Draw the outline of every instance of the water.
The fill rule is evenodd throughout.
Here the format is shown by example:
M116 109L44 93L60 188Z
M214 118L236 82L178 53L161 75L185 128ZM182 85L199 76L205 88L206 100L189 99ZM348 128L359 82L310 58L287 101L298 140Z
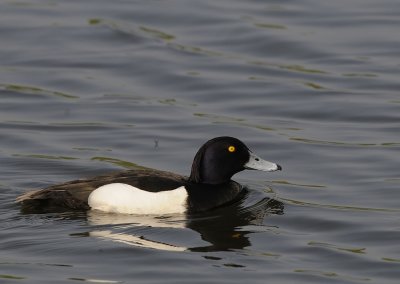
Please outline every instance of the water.
M400 66L399 1L390 0L312 1L109 1L7 0L0 3L0 261L0 283L244 283L393 283L398 283L400 276L400 179L399 175L400 123ZM138 165L188 174L193 155L206 139L228 134L242 139L258 155L283 166L283 172L242 172L234 179L249 186L249 191L241 203L196 216L121 216L86 212L55 214L22 214L14 203L15 197L29 190Z

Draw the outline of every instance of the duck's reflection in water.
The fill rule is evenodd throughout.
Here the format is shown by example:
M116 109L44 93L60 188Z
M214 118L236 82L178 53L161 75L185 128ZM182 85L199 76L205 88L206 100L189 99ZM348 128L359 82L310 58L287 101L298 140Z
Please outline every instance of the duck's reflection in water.
M243 202L249 194L246 189L239 200L229 205L204 213L192 215L148 216L113 214L89 211L87 217L89 224L94 226L94 230L90 231L87 235L110 240L134 246L151 248L160 250L177 251L198 251L202 252L213 251L221 251L235 249L241 249L251 245L248 235L256 231L253 226L265 226L264 221L268 215L278 215L283 214L284 206L282 202L268 198L264 198L249 206L243 206ZM202 241L194 243L190 241L188 246L176 244L176 239L183 240L179 235L189 228L191 232L197 232ZM168 237L162 238L163 232L166 228L174 231Z

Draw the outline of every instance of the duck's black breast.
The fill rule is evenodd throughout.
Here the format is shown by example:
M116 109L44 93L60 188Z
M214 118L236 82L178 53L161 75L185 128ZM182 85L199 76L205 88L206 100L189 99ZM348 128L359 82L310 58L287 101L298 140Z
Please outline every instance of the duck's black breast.
M209 184L202 184L192 183L188 182L185 186L188 193L188 199L187 203L189 213L195 213L205 211L229 204L229 203L238 199L243 188L244 187L240 184L232 180L226 183L217 185Z
M23 212L40 211L46 212L61 211L65 211L65 209L84 210L90 209L88 202L89 195L96 189L101 186L113 183L121 183L128 184L146 191L153 192L158 192L172 190L184 185L187 183L187 178L177 174L169 172L150 169L144 170L131 170L110 174L99 176L93 178L76 180L53 186L40 190L29 192L19 197L16 201L21 203Z

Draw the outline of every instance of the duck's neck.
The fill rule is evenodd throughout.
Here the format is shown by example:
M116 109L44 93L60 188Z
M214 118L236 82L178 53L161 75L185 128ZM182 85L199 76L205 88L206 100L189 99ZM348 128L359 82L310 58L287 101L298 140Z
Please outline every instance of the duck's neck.
M203 177L203 176L199 174L195 174L192 172L188 180L189 180L189 182L194 184L213 185L223 185L231 182L232 181L229 176L229 178L220 178L217 176L208 175Z
M215 185L226 184L230 182L233 174L220 168L221 167L216 166L209 162L209 166L206 166L202 163L194 163L192 167L191 173L189 179L190 183L204 184Z

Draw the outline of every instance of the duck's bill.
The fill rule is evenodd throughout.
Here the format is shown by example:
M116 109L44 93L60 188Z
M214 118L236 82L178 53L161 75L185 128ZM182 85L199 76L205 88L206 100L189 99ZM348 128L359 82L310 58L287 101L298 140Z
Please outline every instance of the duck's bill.
M250 156L249 161L243 166L247 169L251 169L255 170L266 171L270 172L273 171L282 170L282 167L279 165L275 163L270 162L262 159L256 155L251 152L249 152Z

